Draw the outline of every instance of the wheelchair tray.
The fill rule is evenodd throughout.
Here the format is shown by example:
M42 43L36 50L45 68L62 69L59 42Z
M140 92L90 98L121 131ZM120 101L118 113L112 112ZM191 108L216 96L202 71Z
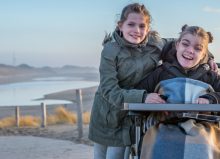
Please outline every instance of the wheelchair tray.
M220 112L220 104L155 104L137 103L124 103L124 107L123 110L136 111L171 111L197 111L201 112L205 111L214 112Z

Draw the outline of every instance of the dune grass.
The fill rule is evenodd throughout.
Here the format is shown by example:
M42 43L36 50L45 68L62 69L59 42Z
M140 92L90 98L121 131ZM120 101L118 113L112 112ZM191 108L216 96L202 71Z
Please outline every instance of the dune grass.
M77 116L75 112L73 112L69 111L62 106L59 107L55 109L53 114L47 116L47 125L62 124L76 124L77 122ZM37 116L33 116L27 115L25 116L21 116L20 119L20 127L40 127L41 125L41 118ZM0 128L11 127L17 126L16 125L15 117L7 117L0 120ZM83 116L83 123L85 124L89 124L90 118L90 112L84 112L82 118Z
M7 117L0 120L0 128L8 127L12 127L16 125L15 118L11 117Z

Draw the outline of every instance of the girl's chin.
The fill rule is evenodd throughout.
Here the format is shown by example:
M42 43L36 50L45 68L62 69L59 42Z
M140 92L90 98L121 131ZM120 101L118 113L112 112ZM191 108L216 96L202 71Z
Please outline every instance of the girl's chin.
M139 44L141 41L141 39L139 38L136 39L131 37L129 39L125 39L130 43L135 44Z
M180 63L181 66L185 69L189 69L193 67L193 65L189 63Z
M130 40L129 42L133 44L139 44L141 42L138 40Z

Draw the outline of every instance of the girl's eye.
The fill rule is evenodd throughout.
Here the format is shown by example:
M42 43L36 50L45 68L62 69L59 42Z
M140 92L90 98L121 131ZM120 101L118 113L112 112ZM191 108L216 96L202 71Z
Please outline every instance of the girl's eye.
M128 23L128 26L132 27L136 25L133 23Z
M146 25L144 24L142 24L138 26L142 29L146 28Z
M189 44L187 43L183 43L181 44L185 47L189 46Z
M198 51L202 51L202 48L200 47L196 47L195 50Z

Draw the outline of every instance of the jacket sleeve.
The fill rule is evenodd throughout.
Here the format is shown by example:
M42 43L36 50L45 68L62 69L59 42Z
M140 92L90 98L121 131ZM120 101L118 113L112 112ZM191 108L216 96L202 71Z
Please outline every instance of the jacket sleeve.
M160 82L160 76L162 72L162 66L163 65L159 66L156 70L151 73L137 84L135 87L135 88L140 89L145 89L147 93L153 93L157 84Z
M210 71L211 86L213 87L214 91L214 92L211 91L206 94L206 95L200 97L203 97L209 99L211 104L215 104L220 103L220 75L215 74L217 73L211 72Z
M127 103L141 103L145 90L129 89L122 89L119 85L119 81L117 77L118 76L117 65L117 55L120 50L118 46L114 46L110 43L105 45L101 55L101 60L99 69L100 73L100 81L99 90L100 90L103 97L105 99L110 103L116 107L121 107L124 102Z

